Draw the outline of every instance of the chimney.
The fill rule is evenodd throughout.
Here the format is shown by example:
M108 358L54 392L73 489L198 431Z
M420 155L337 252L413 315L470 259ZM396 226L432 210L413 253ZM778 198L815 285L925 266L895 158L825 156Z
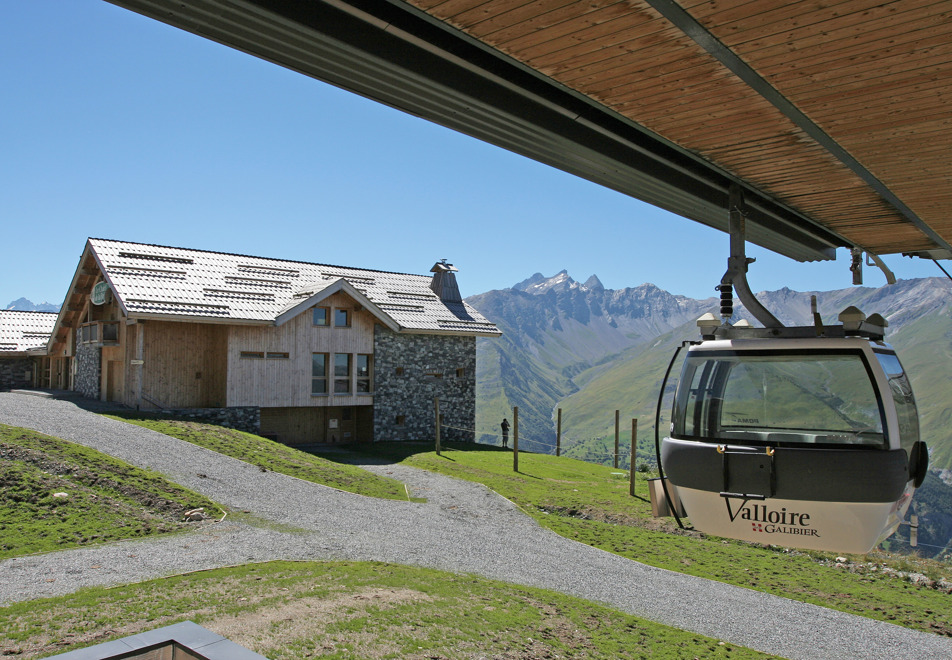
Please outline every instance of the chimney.
M440 298L444 302L453 302L460 303L462 301L454 273L459 270L447 262L445 258L433 266L430 272L434 273L430 287Z

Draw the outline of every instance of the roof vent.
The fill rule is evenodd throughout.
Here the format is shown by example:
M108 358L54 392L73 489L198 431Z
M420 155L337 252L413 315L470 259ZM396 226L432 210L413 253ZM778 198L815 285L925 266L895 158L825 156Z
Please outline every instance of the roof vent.
M430 273L434 273L430 287L440 298L444 302L462 302L455 275L458 269L444 259L432 266Z

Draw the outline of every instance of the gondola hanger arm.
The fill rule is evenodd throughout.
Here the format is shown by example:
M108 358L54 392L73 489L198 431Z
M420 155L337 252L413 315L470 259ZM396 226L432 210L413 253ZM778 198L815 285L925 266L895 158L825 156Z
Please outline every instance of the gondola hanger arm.
M732 183L729 193L729 216L730 256L728 260L728 268L721 281L722 285L733 286L741 303L765 328L784 328L783 324L756 299L747 282L748 265L756 260L746 257L746 218L743 212L744 201L742 188L738 185Z

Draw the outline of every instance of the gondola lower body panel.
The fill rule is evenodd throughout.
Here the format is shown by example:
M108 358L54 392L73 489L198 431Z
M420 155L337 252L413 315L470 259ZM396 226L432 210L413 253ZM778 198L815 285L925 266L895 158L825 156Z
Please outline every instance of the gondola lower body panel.
M758 543L842 553L864 554L894 532L903 518L911 500L912 488L896 502L880 503L848 502L825 502L768 498L757 500L734 497L679 486L677 492L686 511L696 529L708 534Z
M761 543L848 553L863 553L894 532L908 509L914 490L905 451L822 448L776 448L724 445L666 437L662 444L662 461L666 477L676 486L685 510L696 529L710 534Z

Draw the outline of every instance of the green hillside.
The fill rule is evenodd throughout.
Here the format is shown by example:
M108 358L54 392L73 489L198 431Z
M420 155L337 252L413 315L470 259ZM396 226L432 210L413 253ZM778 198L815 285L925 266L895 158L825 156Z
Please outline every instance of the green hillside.
M928 316L908 323L888 338L896 349L905 368L909 372L919 411L921 436L931 449L930 463L934 470L952 470L952 325L947 312L941 315Z
M520 439L526 449L545 452L547 447L554 447L555 432L551 419L551 412L558 401L576 388L561 371L532 358L504 337L500 340L479 342L477 348L477 359L479 366L477 389L476 441L485 444L500 444L500 423L504 417L512 421L512 408L519 407Z

